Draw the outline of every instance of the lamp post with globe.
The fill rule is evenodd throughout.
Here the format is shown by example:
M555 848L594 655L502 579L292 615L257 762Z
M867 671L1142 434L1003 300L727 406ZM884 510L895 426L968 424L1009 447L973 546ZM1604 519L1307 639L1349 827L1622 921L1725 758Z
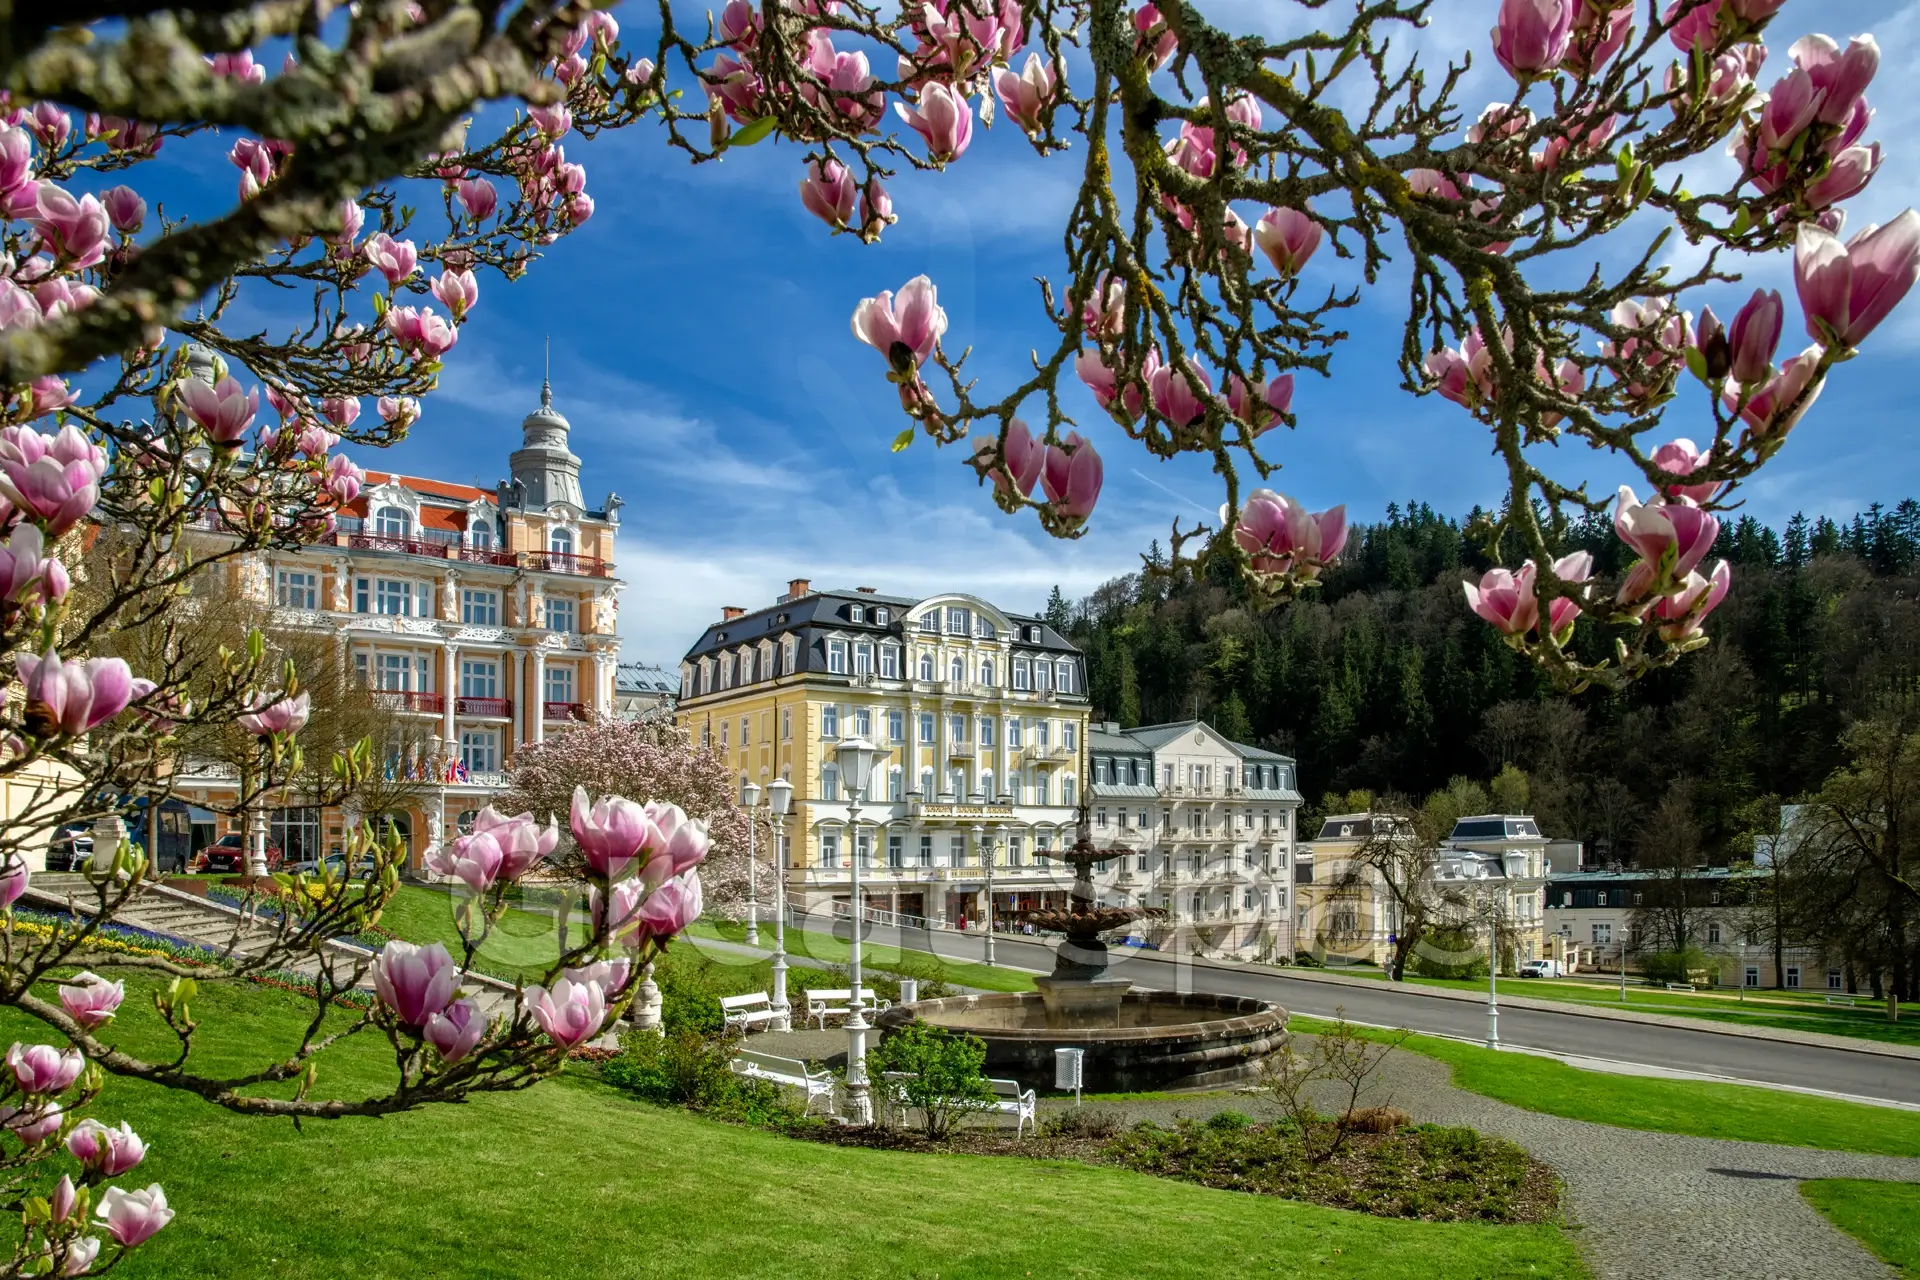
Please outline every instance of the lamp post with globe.
M865 1126L874 1122L866 1065L866 1032L870 1029L865 1018L862 997L862 932L865 921L861 894L859 836L859 813L879 750L872 743L857 737L841 741L835 751L840 776L848 783L848 812L850 867L850 1014L846 1026L848 1034L848 1053L846 1073L847 1117L850 1123Z
M791 1009L787 985L788 964L784 944L784 932L787 913L785 899L786 869L786 823L791 810L793 787L783 776L771 782L766 789L766 804L770 817L770 838L774 843L774 862L776 873L774 892L774 945L772 967L774 991L771 1004L780 1015L781 1029L791 1030Z

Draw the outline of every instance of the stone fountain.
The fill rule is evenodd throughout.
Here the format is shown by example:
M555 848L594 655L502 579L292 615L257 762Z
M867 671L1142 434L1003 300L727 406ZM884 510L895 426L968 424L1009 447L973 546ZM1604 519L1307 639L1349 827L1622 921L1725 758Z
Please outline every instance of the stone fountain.
M1033 1088L1052 1089L1055 1048L1083 1048L1083 1086L1090 1091L1127 1091L1210 1086L1251 1075L1260 1060L1284 1044L1286 1012L1277 1005L1241 997L1132 991L1130 982L1107 973L1111 957L1103 935L1141 919L1165 915L1159 908L1099 906L1092 883L1092 867L1100 860L1131 855L1130 849L1094 847L1084 805L1076 844L1056 854L1075 868L1067 908L1030 910L1019 916L1039 928L1063 934L1052 973L1035 978L1036 993L978 995L919 1002L894 1013L976 1036L987 1044L987 1073L1012 1077Z

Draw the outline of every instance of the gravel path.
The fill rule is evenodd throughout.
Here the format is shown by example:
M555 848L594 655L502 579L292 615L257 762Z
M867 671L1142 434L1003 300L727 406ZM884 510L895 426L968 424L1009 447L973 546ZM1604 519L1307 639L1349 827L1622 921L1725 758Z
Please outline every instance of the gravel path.
M1886 1280L1894 1273L1805 1202L1798 1188L1803 1179L1845 1177L1920 1183L1920 1159L1873 1156L1623 1129L1528 1111L1452 1086L1447 1064L1404 1050L1389 1056L1370 1102L1395 1104L1422 1120L1467 1126L1517 1142L1556 1170L1567 1185L1566 1213L1576 1241L1601 1280Z
M1514 1141L1554 1168L1567 1184L1565 1211L1574 1238L1599 1280L1889 1280L1893 1272L1804 1201L1798 1186L1804 1179L1844 1177L1920 1183L1920 1159L1875 1156L1623 1129L1529 1111L1452 1086L1448 1065L1412 1051L1390 1054L1361 1105L1397 1105L1422 1121L1470 1127ZM1271 1113L1258 1094L1212 1091L1164 1098L1085 1104L1124 1113L1128 1121L1200 1119L1229 1108L1263 1119ZM844 1031L764 1037L768 1049L814 1058L844 1054ZM1042 1100L1042 1115L1072 1106L1071 1099ZM1328 1110L1339 1104L1329 1095L1320 1104Z

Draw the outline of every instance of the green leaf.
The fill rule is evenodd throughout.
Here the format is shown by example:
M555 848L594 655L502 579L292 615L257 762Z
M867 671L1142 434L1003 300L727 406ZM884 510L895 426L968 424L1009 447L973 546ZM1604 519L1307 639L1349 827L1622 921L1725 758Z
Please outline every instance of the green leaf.
M917 433L917 427L908 427L899 433L892 442L891 451L896 453L905 449L911 445Z
M389 308L389 303L386 296L376 291L370 296L376 317L383 319Z
M776 121L772 116L764 116L743 127L729 139L728 145L733 147L750 146L760 142L774 132Z
M1751 214L1748 206L1743 204L1736 210L1731 229L1731 234L1735 236L1742 236L1751 228Z

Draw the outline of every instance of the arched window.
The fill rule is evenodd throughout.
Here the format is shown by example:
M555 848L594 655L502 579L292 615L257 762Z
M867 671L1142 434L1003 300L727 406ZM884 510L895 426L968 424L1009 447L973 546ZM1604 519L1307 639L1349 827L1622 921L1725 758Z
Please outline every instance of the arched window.
M572 555L575 549L575 541L573 531L566 528L557 527L550 530L549 535L549 552L557 554Z
M984 686L991 687L994 683L994 664L991 658L983 658L980 664L979 683Z
M932 655L924 652L919 658L919 679L931 682L934 678L935 667Z
M469 525L469 540L471 545L476 548L491 548L494 543L494 535L491 523L483 519L476 519Z
M949 679L956 684L961 684L965 682L965 662L961 657L955 656L950 660Z
M412 524L410 514L403 508L392 506L382 506L375 514L375 532L381 536L404 537L410 535Z

